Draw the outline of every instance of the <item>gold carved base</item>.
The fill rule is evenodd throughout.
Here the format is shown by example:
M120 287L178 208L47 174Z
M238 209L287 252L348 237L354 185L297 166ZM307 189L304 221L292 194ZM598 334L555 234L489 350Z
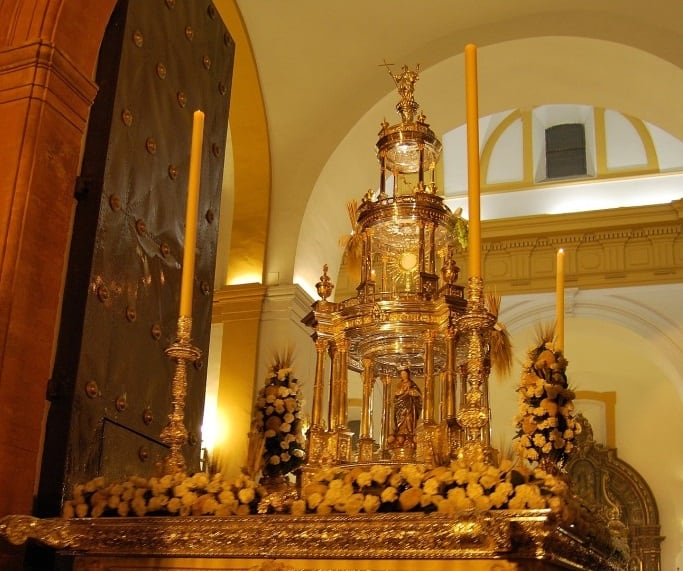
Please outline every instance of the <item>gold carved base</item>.
M372 462L374 459L375 442L373 438L360 438L359 443L358 462L363 463Z
M547 510L495 510L456 518L438 514L407 513L313 516L270 515L237 517L160 517L38 520L27 516L10 516L0 519L0 534L16 544L33 539L61 550L61 554L78 556L75 569L120 569L123 560L136 561L126 568L173 569L269 569L281 571L289 569L339 569L470 570L579 569L598 571L622 571L622 567L561 526ZM247 566L231 567L237 558L249 562ZM100 567L88 567L85 562L98 563ZM184 561L183 565L175 566L175 560ZM277 560L282 566L273 566Z
M415 460L416 452L416 447L413 443L413 445L409 445L397 446L389 448L390 455L392 460L398 462L410 462Z
M161 560L157 558L107 558L78 556L72 571L141 571L145 570L210 571L546 571L564 569L567 567L537 561L513 562L500 559L468 560L441 560L385 559L379 560L363 559L359 560L331 559L320 560L306 559L229 559L177 558Z

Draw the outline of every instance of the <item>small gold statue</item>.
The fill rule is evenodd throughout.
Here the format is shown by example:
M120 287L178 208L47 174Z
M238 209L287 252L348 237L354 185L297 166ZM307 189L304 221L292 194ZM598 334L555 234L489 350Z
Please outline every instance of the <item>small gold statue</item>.
M408 366L403 366L400 371L400 383L394 395L394 433L387 439L391 447L415 447L415 437L417 425L422 409L422 394L417 384L412 380L410 370Z
M393 73L389 66L392 65L385 62L384 65L387 69L395 84L401 99L395 107L401 116L403 123L412 123L419 106L414 99L414 86L419 78L420 65L417 65L415 71L409 69L407 65L402 65L402 72L398 74Z
M400 75L394 74L390 69L389 72L396 85L399 94L404 101L413 101L414 85L419 78L419 63L415 71L410 70L407 65L402 65L402 72Z

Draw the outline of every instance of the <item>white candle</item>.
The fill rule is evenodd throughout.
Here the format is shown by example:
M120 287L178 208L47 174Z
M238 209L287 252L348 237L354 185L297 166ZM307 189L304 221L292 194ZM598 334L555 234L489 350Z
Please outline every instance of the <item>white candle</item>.
M200 188L202 151L204 120L204 113L199 110L194 112L189 173L185 228L185 240L183 256L180 303L180 316L192 317L192 310L196 240L198 217L198 203Z
M468 184L468 262L469 276L481 277L481 233L480 210L480 183L478 105L477 64L476 46L469 44L465 46L466 103L467 138Z
M556 345L555 349L562 352L564 348L564 252L562 248L557 251L556 262Z

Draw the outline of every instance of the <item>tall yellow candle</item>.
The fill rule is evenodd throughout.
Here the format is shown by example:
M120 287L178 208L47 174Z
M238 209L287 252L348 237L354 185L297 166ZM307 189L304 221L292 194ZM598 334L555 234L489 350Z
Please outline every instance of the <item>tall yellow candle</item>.
M183 256L180 303L180 316L192 317L192 310L196 241L198 217L198 203L200 188L202 149L204 121L204 113L198 109L194 114L193 123L190 162L186 213L185 230L185 240Z
M556 345L555 349L560 351L564 350L564 270L564 253L563 249L559 249L556 258Z
M469 276L481 277L481 232L480 209L480 184L479 141L478 90L477 81L477 61L476 46L468 43L465 47L466 104L467 148L468 178L468 209L469 213L468 252L468 262Z

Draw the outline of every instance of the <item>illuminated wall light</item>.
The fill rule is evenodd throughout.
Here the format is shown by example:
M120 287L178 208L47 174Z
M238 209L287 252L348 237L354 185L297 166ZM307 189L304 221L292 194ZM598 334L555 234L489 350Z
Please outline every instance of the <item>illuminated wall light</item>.
M217 411L214 402L214 407L205 407L203 422L201 427L202 441L202 448L205 448L210 454L213 452L219 432L218 427Z
M683 174L675 173L650 177L634 177L629 179L603 180L561 185L541 185L532 188L510 192L482 194L481 202L481 218L485 220L535 215L594 211L622 207L630 207L669 203L682 197ZM446 197L445 202L452 211L462 206L464 219L468 217L466 195Z
M262 284L262 278L261 274L253 273L247 273L232 277L229 281L228 285Z

